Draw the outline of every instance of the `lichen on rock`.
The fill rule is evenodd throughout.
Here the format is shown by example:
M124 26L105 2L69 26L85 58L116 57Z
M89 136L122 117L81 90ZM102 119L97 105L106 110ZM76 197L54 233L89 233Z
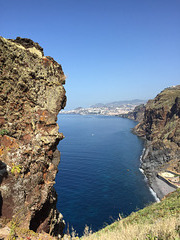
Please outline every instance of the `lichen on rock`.
M53 186L60 158L60 154L57 148L58 142L63 138L63 134L59 132L59 128L56 122L59 111L65 107L66 101L65 90L63 86L65 82L65 76L61 66L52 57L44 57L43 49L36 43L29 39L18 38L15 40L10 40L0 37L0 178L1 182L0 191L1 196L0 207L1 218L7 218L11 220L15 215L21 215L21 222L23 226L37 232L44 231L49 232L56 235L62 232L64 225L64 221L61 214L57 212L56 205L57 197Z

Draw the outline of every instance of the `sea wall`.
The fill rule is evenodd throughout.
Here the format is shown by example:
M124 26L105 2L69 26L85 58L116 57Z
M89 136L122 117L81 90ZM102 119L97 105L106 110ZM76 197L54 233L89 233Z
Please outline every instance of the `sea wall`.
M175 170L176 172L180 172L180 113L180 85L172 87L166 89L156 96L154 100L149 100L146 106L143 120L134 128L134 131L137 135L146 139L145 148L140 166L143 170L148 179L150 185L157 194L159 198L163 197L156 184L157 173L164 170L169 169Z
M18 38L15 40L10 40L0 37L0 185L0 211L1 219L12 220L15 216L19 225L37 232L44 231L56 235L61 234L64 227L64 221L61 214L57 211L56 206L57 196L53 187L58 165L60 160L60 154L57 148L58 143L63 138L63 134L59 132L59 128L56 122L59 111L65 107L66 101L65 90L63 86L65 82L65 76L61 66L52 57L44 57L43 49L36 43L29 39Z

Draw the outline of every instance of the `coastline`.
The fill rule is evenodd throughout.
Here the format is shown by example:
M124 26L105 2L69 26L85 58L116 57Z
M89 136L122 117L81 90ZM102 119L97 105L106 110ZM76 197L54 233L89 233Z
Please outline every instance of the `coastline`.
M161 199L168 194L174 191L176 191L176 188L174 188L170 186L164 181L156 177L152 183L151 182L151 186L154 191L154 193L155 191L159 199Z
M147 174L145 169L143 169L143 164L144 156L146 155L147 147L147 142L145 142L145 147L142 152L142 155L140 157L140 165L139 169L142 174L143 174L148 185L149 189L151 193L154 197L157 202L158 202L164 197L168 194L176 190L177 189L169 185L164 181L158 178L154 172L149 169L148 170L150 174L150 172L152 173L151 175ZM148 176L151 176L151 178L148 178Z
M148 179L145 174L143 169L141 168L139 168L139 171L143 174L144 178L144 180L148 185L148 187L150 191L154 198L155 198L156 202L160 202L160 199L157 194L151 187L149 183Z
M145 147L143 149L142 153L140 157L140 165L139 169L142 174L144 175L144 179L147 183L150 191L153 196L154 197L156 202L159 202L163 197L172 192L176 190L177 189L170 186L164 181L158 178L153 170L148 169L148 174L146 173L146 169L143 168L143 159L146 157L147 151L151 151L152 150L148 149L148 145L147 142L148 142L145 138L145 137L138 136L138 135L134 129L132 129L132 133L136 135L145 141L144 143ZM93 115L98 116L96 115L103 116L111 117L113 116L98 114L84 114L84 115ZM75 113L75 115L83 115L83 114L80 114ZM136 120L130 119L131 120L137 122ZM147 177L150 175L152 177ZM62 111L61 114L64 114ZM71 112L70 115L73 115ZM113 117L117 117L119 116L115 116ZM65 114L66 116L66 113ZM150 173L152 174L149 174Z
M177 187L172 185L164 178L159 177L159 173L168 171L168 168L176 169L176 173L180 171L179 162L180 157L179 138L180 137L179 130L180 124L179 120L180 116L180 100L179 96L180 92L180 85L179 85L166 88L162 91L153 99L148 101L145 107L144 115L143 119L140 120L138 125L133 129L133 133L145 140L144 144L145 148L142 154L140 167L143 171L148 180L149 185L157 195L159 199L161 199L168 194L174 191L176 191ZM174 175L176 179L172 181L179 182L178 178Z

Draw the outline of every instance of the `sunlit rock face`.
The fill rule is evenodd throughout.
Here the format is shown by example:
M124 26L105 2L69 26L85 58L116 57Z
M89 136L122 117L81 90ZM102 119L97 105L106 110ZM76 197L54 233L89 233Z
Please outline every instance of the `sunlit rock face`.
M152 182L158 171L168 169L176 172L180 172L180 85L167 88L157 95L153 100L149 100L145 107L145 111L143 120L136 126L134 130L139 136L143 137L147 140L145 149L144 153L142 157L142 162L141 167L145 172L150 182Z
M59 132L59 128L56 122L59 111L65 107L66 101L65 90L63 86L65 82L65 76L61 66L52 57L44 57L43 49L36 43L29 39L18 38L15 40L10 40L0 37L0 179L1 183L0 188L1 197L0 206L0 210L1 218L6 218L10 219L14 216L19 217L19 223L26 227L38 232L42 230L55 234L61 233L64 226L64 222L61 215L56 209L56 202L57 198L56 193L53 187L58 165L60 160L60 154L57 149L57 145L62 138L63 140L63 134Z

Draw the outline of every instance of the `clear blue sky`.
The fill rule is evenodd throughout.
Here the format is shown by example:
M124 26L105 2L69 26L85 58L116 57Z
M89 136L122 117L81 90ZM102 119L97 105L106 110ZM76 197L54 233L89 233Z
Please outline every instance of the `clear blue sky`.
M24 0L0 0L0 35L6 38L15 38L18 36L30 38L40 44L44 49L45 55L51 56L62 65L64 71L67 76L66 88L68 100L67 109L74 108L80 106L88 106L92 104L100 102L105 103L118 100L139 99L145 99L154 98L160 91L169 86L180 84L180 0L35 0L28 1Z

